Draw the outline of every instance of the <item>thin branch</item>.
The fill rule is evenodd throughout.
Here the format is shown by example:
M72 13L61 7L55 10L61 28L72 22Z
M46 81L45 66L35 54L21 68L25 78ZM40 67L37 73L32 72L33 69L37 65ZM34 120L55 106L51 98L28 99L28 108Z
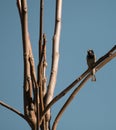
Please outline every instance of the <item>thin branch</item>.
M42 48L42 44L43 40L42 42L43 38L43 22L44 8L44 0L40 0L40 22L39 26L40 24L39 29L39 61L41 58Z
M88 74L90 70L88 68L81 76L74 81L67 87L61 92L53 98L53 99L45 108L44 113L43 111L42 116L44 116L50 107L54 104L60 99L64 96L66 95L64 94L67 94L74 86Z
M54 123L53 124L52 130L56 130L56 128L61 117L63 113L66 109L67 107L71 102L80 90L92 75L90 74L92 73L89 73L80 84L72 93L68 99L59 112L56 118L55 119ZM102 67L115 57L116 57L116 47L115 45L112 49L97 61L98 65L96 67L96 71L100 70Z
M58 70L59 56L59 46L60 40L61 24L61 16L62 12L61 14L62 10L62 0L56 0L56 14L55 23L55 27L53 39L53 43L52 54L52 61L51 72L49 82L48 88L46 101L46 105L48 105L51 101L53 98L54 91L56 84L57 74ZM50 119L50 109L46 116L49 121Z
M47 63L46 56L46 45L47 39L46 41L46 36L47 35L43 34L43 42L44 46L43 51L43 94L45 97L46 93L46 81L47 83L46 74Z
M43 75L42 74L44 73L42 72L43 71L43 68L42 68L43 67L42 65L43 65L43 59L44 59L44 51L46 47L46 43L44 42L42 47L42 53L41 53L40 61L39 62L38 68L39 70L38 70L39 73L38 73L39 75L38 76L40 77L38 78L38 83L39 83L37 89L39 89L39 90L36 90L36 96L38 96L39 95L39 98L40 100L39 99L40 102L39 105L40 105L40 108L41 110L40 110L40 119L38 123L40 125L42 123L42 118L41 118L41 115L44 110L44 100L43 100L42 79L44 78L42 77ZM39 114L39 110L37 115ZM41 105L40 104L41 104Z
M17 6L20 18L20 21L22 25L22 11L21 0L17 0Z
M72 93L68 99L59 112L56 118L55 117L55 122L54 120L52 130L56 130L56 128L61 117L63 113L67 107L71 102L77 94L79 91L89 79L91 76L91 74L87 75L87 76L80 84Z
M42 53L42 49L43 35L43 18L44 4L44 0L40 0L40 22L39 26L40 24L39 29L39 44L38 42L39 46L38 44L39 54L38 55L39 59L38 70L37 74L38 72L38 85L40 86L37 87L36 94L37 94L36 97L38 100L38 96L39 94L40 104L39 102L40 109L39 109L37 104L37 123L38 121L37 125L37 129L39 129L38 123L39 124L38 114L39 114L41 118L41 114L43 109L43 102L42 87L42 72L41 74L42 68L42 57L43 59ZM38 105L38 102L37 103Z
M41 110L40 113L40 117L41 115L41 114L44 108L43 96L42 85L42 73L43 67L42 69L43 65L42 67L43 63L44 53L45 44L43 44L41 58L40 56L40 61L38 66L39 70L38 69L39 73L39 77L38 81L39 87L39 91L40 105Z
M45 103L44 105L45 101L46 89L47 89L46 86L46 69L47 65L46 56L46 36L47 35L43 34L43 46L42 53L43 57L42 70L42 94L43 98L42 96L43 100L43 107L42 112L44 111ZM47 130L48 128L48 123L46 123L46 119L45 118L47 117L43 116L45 117L40 119L42 119L41 122L42 120L41 129L43 129ZM41 114L42 114L43 113L41 113Z
M32 54L31 52L29 60L30 64L31 77L32 79L33 87L34 99L34 103L36 99L35 100L36 89L38 86L36 75L35 70L34 59Z
M31 124L30 123L30 121L29 121L27 117L26 119L26 116L22 114L22 113L17 110L13 108L7 104L1 101L0 100L0 105L1 105L6 108L10 110L18 115L22 118L27 121L27 123Z
M79 82L89 73L92 71L88 69L74 81L67 87L61 92L56 96L54 98L46 107L43 113L42 112L42 116L44 116L50 107L60 99L64 96L66 95L64 94L66 94ZM116 52L116 44L114 47L103 56L99 59L98 60L95 64L92 69L95 68L96 68L96 72L98 70L106 64L115 57L116 57L115 50Z

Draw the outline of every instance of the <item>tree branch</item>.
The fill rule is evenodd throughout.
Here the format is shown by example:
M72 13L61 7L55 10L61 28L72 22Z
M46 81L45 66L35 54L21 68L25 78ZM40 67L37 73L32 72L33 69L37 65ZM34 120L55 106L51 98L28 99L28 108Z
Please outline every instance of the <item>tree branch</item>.
M29 111L28 109L29 101L29 94L30 96L29 92L29 88L31 90L29 87L31 79L30 72L29 56L29 44L28 40L29 42L28 38L29 40L28 29L28 22L27 7L27 1L25 0L21 0L21 5L22 17L21 21L22 19L21 23L22 27L22 34L23 46L23 50L24 66L24 111L25 115L29 116L28 115Z
M34 60L32 50L29 34L28 29L28 22L27 5L27 1L25 0L17 0L17 5L19 13L20 19L22 30L23 49L24 68L24 85L23 89L24 93L24 113L32 122L34 124L36 123L35 108L33 99L33 95L35 95L35 87L37 87L37 83L35 71Z
M34 81L32 82L35 82L36 85L34 86L37 86L37 80L36 76L35 65L32 51L31 43L29 35L29 31L28 33L28 37L29 49L29 60L30 64L31 68L30 66L31 70L31 74ZM19 13L21 25L22 25L22 19L23 15L22 17L22 11L21 0L17 0L17 6Z
M44 4L44 0L40 0L40 22L39 26L40 24L39 29L39 35L38 50L39 50L38 57L39 57L38 70L37 69L38 73L37 71L38 77L38 86L36 92L37 95L36 96L37 99L36 100L38 99L38 94L39 96L40 101L39 99L40 103L39 101L39 109L37 104L37 121L38 122L37 125L37 129L39 129L39 126L38 125L40 122L38 118L38 114L39 114L41 119L41 114L43 110L43 102L42 87L42 69L43 71L42 66L42 61L43 57L42 54L42 50L43 36L43 18Z
M21 0L17 0L17 6L20 18L20 21L22 25L22 9L21 4Z
M84 78L84 79L80 84L72 93L68 99L59 112L56 118L55 117L55 122L54 120L53 125L52 130L56 130L56 128L61 117L63 113L66 109L67 107L71 102L79 91L89 79L91 76L91 74L88 74L90 75L86 75L88 76Z
M27 123L31 124L30 123L30 122L28 118L26 118L26 116L22 114L22 113L17 110L13 108L7 104L1 101L0 100L0 105L1 105L6 108L10 110L21 117L22 118L27 121Z
M41 115L44 110L44 103L43 96L44 98L43 92L43 88L42 90L43 84L43 63L44 55L44 51L46 44L45 42L42 47L42 51L41 55L40 59L41 58L39 62L38 68L39 70L38 69L39 75L39 80L38 78L39 87L39 91L40 105L40 120L39 124L41 124L42 120Z
M59 58L59 46L60 38L61 24L61 20L62 4L62 0L56 0L56 14L55 23L55 27L53 39L53 43L52 54L52 62L51 73L49 81L48 89L47 93L46 104L47 105L49 104L53 97L55 87L56 83L57 75L58 68ZM49 121L50 119L50 109L46 116Z
M46 81L47 83L46 74L47 63L46 56L46 45L47 39L46 41L46 36L47 35L43 34L43 42L44 46L43 51L43 94L45 97L46 93Z
M39 29L39 61L41 58L42 49L43 37L43 21L44 7L44 0L40 0L40 22L39 26L40 24Z
M64 96L66 95L64 94L66 94L78 83L88 74L92 71L88 69L75 80L67 87L61 92L56 96L54 98L46 107L43 113L42 112L42 116L44 116L50 107L60 99ZM114 47L103 56L97 60L97 61L93 67L92 69L95 68L97 72L100 68L101 68L111 60L115 57L116 57L116 51L115 53L116 49L116 44Z
M54 122L53 125L52 130L56 130L56 128L61 117L63 113L66 109L68 105L69 105L76 95L88 80L92 75L90 74L92 73L89 73L80 84L72 93L66 102L61 109L56 117ZM102 67L115 57L116 57L116 45L107 53L96 62L97 66L96 67L96 71L100 70Z

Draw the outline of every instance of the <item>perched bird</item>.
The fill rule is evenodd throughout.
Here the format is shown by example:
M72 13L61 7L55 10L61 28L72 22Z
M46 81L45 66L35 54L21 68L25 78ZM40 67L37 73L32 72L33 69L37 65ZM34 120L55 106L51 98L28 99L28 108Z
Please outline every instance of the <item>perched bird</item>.
M88 50L87 53L87 63L89 68L91 69L95 63L96 61L96 57L93 50ZM95 69L93 69L91 73L92 73L92 81L96 81L95 73Z

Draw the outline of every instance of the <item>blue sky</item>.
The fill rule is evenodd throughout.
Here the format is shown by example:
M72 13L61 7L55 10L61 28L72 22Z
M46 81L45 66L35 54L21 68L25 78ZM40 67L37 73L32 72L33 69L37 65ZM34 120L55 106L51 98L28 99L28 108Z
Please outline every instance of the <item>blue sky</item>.
M63 0L62 21L62 28L60 44L60 57L58 78L56 87L55 94L58 94L61 90L67 86L73 81L82 73L87 69L86 60L86 54L87 50L91 48L95 51L97 58L102 56L116 44L116 0L77 0L69 1ZM57 130L96 130L116 130L116 87L115 76L116 72L115 68L116 64L116 58L109 63L101 70L96 74L97 82L93 83L90 80L74 99L63 115L59 123ZM16 6L16 0L11 0L8 4L8 0L1 0L0 7L0 74L0 99L10 105L22 112L23 112L23 63L21 31L20 26L20 22L18 12ZM39 32L39 1L35 0L28 0L29 10L29 30L31 37L33 51L36 65L38 61L38 52L37 47ZM45 5L44 30L47 36L47 63L48 61L47 77L49 77L51 56L51 51L52 39L54 28L54 18L55 0L45 1ZM15 114L8 110L0 106L0 130L21 130L19 129L29 130L28 124L22 119ZM52 108L53 118L54 118L64 102L67 99L68 95L62 99Z

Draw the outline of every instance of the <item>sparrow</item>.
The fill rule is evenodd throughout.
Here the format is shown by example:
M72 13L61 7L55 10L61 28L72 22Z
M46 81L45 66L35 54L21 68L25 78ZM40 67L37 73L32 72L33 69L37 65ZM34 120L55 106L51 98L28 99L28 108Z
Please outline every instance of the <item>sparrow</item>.
M96 61L96 57L93 50L88 50L87 53L87 64L90 69L92 68ZM95 69L92 69L91 73L92 75L92 79L90 80L95 81L96 81L95 73Z

